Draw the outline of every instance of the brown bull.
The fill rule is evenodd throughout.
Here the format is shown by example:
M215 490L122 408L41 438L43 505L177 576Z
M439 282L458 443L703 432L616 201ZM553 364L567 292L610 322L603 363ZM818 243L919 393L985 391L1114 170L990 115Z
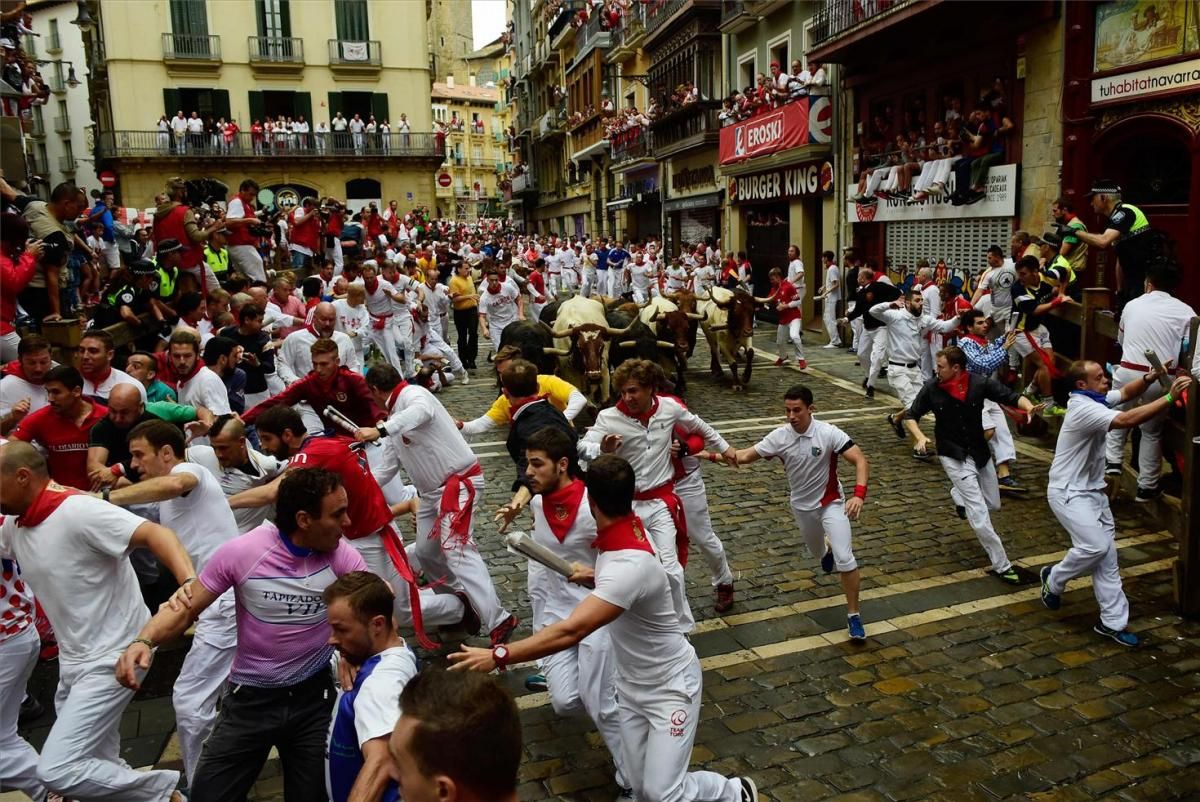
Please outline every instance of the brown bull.
M705 317L701 324L711 350L711 369L715 377L723 377L722 360L729 365L735 390L741 390L750 380L754 358L753 329L755 309L764 302L741 290L731 292L722 288L714 288L709 296L701 297L700 311ZM739 376L738 364L741 359L745 359L744 368Z

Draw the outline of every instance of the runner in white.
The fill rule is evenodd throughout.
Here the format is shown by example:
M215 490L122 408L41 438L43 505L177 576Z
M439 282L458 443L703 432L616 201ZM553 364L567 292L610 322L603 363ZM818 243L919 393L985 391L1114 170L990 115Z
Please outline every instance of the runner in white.
M354 371L360 371L362 366L359 354L350 336L336 329L338 320L336 309L332 303L322 302L313 307L310 322L303 328L293 332L284 338L277 355L276 364L278 376L286 385L290 385L305 377L312 369L311 345L320 338L331 338L337 345L340 364Z
M4 557L0 562L0 788L10 788L23 792L35 801L45 799L46 791L37 775L38 755L36 750L18 734L18 720L28 681L37 663L41 644L35 622L35 601L15 562Z
M13 441L0 446L0 512L7 516L0 528L0 558L15 559L51 623L59 644L59 684L55 699L57 718L47 737L38 762L37 776L49 791L71 798L117 802L182 802L175 789L179 775L177 771L134 771L120 759L119 728L124 710L134 694L117 683L114 670L119 656L149 618L128 553L133 548L147 548L163 563L188 594L196 577L187 552L170 530L107 503L51 482L44 458L29 444Z
M178 382L177 387L178 402L183 405L206 408L215 415L230 414L231 410L227 388L221 378L209 368L200 362L200 340L197 334L188 330L176 330L169 339L169 352L171 365Z
M373 259L362 262L361 277L352 282L363 284L366 294L365 304L371 321L367 333L370 340L379 348L385 359L403 375L407 374L396 338L398 329L392 325L396 297L400 295L390 282L378 277L378 265Z
M269 483L285 470L286 462L252 449L246 437L244 424L235 416L220 416L208 431L209 445L194 445L186 449L186 459L207 469L216 478L226 498ZM244 533L274 517L274 505L268 504L262 506L233 509L239 533Z
M700 716L702 677L698 656L682 630L672 595L671 581L658 558L646 528L632 509L635 483L633 466L620 458L609 454L592 461L587 476L588 502L598 530L593 546L599 551L593 571L580 564L569 581L595 587L565 619L545 627L529 638L488 649L465 647L449 656L454 670L503 671L508 664L542 658L575 646L602 627L608 626L616 664L618 702L625 770L633 786L633 797L645 801L757 802L757 788L750 778L727 778L710 771L688 772Z
M1192 382L1190 376L1177 377L1167 394L1122 412L1113 407L1138 397L1158 378L1155 370L1126 384L1121 390L1110 390L1110 383L1101 364L1089 361L1075 361L1066 374L1072 386L1048 478L1047 501L1056 518L1070 535L1072 546L1060 563L1041 569L1043 603L1050 609L1058 609L1068 581L1090 573L1101 617L1093 630L1128 647L1138 646L1140 638L1126 630L1129 610L1120 577L1115 539L1115 522L1110 508L1104 477L1104 440L1112 430L1133 428L1165 412Z
M110 502L123 507L156 503L160 523L176 532L198 570L202 570L218 547L239 535L241 531L218 481L202 466L182 461L185 452L184 437L177 427L164 421L148 421L135 426L129 435L131 465L141 475L141 481L105 494ZM194 779L203 744L211 732L216 718L216 703L232 664L237 637L234 600L231 592L223 595L199 617L192 643L173 688L173 702L185 774L189 781Z
M675 491L670 447L674 431L700 434L708 447L722 454L727 464L736 464L736 452L712 427L672 398L655 394L665 381L661 368L654 362L633 359L622 363L613 374L613 387L620 393L620 402L598 413L596 422L579 444L579 455L591 461L603 453L613 453L632 463L637 479L635 510L644 522L671 583L671 591L681 627L687 633L695 625L687 598L683 566L687 560L686 521L681 500Z
M359 429L355 438L366 443L386 437L420 498L413 558L431 579L445 579L447 588L464 592L495 643L506 642L519 622L516 617L503 608L473 536L475 499L482 501L484 481L479 461L458 430L452 417L428 390L402 381L390 366L378 365L367 371L367 383L373 395L390 417L377 427Z
M868 310L871 315L885 324L888 347L888 380L906 409L911 406L923 384L921 368L922 353L926 351L925 333L931 331L939 322L924 311L924 299L921 291L914 286L903 299L876 304ZM928 457L928 438L913 418L905 418L902 424L889 413L887 420L902 440L905 430L914 438L913 456L923 460Z
M785 393L784 403L788 424L775 429L754 446L737 451L738 464L748 464L763 458L777 457L784 465L791 493L790 503L795 521L813 557L820 555L821 568L828 574L836 568L847 603L848 634L851 640L865 640L866 636L859 612L859 570L852 551L850 520L857 520L865 502L870 467L864 453L847 434L834 425L814 419L813 393L806 387L796 384ZM855 467L855 486L853 496L846 500L837 473L837 462L840 455Z
M837 304L841 297L841 272L836 263L833 251L827 251L822 254L824 269L824 282L822 290L815 300L821 300L823 304L822 318L830 341L822 348L836 348L841 346L840 334L837 323Z
M492 353L499 353L503 329L517 319L524 319L523 302L520 292L513 286L502 282L499 269L494 266L489 266L485 274L486 285L480 295L479 310L483 336L490 337L492 344Z
M633 263L629 265L630 281L633 293L634 302L640 305L646 303L650 298L658 295L657 270L655 264L645 261L645 255L639 250L634 254Z

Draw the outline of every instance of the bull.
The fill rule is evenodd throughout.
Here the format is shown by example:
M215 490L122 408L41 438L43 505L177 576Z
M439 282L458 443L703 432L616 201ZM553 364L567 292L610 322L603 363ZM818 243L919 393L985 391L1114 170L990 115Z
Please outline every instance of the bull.
M646 305L640 310L639 317L642 323L651 328L659 348L669 348L673 358L672 364L663 368L669 372L674 371L677 394L683 394L686 382L685 375L689 358L694 350L696 338L696 327L702 316L694 312L689 313L680 310L675 303L665 298L657 297L650 299Z
M520 350L522 358L537 366L539 373L552 374L557 364L558 351L554 347L554 340L545 327L536 322L528 320L517 320L506 326L501 335L500 348L512 345Z
M559 355L559 375L581 389L585 395L598 404L606 404L610 396L609 339L624 335L627 331L608 326L602 303L582 296L575 296L561 302L553 327L541 323L555 339L553 353Z
M723 378L722 360L729 365L735 390L744 390L750 379L754 360L753 329L756 307L765 303L742 290L732 291L715 286L708 295L696 297L699 302L698 311L703 317L701 325L711 352L711 371L716 378ZM745 363L741 375L738 369L739 362L744 359Z

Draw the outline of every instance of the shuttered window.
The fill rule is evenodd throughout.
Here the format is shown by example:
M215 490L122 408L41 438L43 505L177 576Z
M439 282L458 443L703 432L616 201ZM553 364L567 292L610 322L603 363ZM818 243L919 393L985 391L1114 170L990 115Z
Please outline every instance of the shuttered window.
M988 246L997 245L1007 252L1012 230L1011 217L932 221L928 220L886 222L886 251L895 267L906 266L913 268L919 258L927 259L932 266L943 259L950 268L968 269L975 275L986 266L985 254Z
M335 16L338 39L342 41L369 41L368 6L367 0L335 0Z

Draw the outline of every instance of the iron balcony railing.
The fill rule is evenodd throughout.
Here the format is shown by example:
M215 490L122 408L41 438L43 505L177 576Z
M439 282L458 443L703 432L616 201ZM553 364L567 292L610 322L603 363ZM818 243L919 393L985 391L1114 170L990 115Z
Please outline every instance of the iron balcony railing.
M611 158L611 162L615 165L634 160L652 156L653 150L653 140L651 132L642 126L638 126L627 130L614 133L609 137Z
M611 28L606 28L601 25L605 15L599 11L591 15L587 22L576 30L576 51L574 59L577 63L583 57L590 46L595 46L607 49L611 46Z
M45 128L43 118L39 116L35 116L28 119L27 124L27 132L30 137L45 137Z
M179 34L166 32L162 34L163 56L165 60L180 60L221 61L220 35Z
M53 123L55 131L59 133L69 133L71 130L70 120L68 116L60 116L54 118Z
M824 4L813 17L810 46L814 47L823 44L852 30L888 15L902 7L910 5L918 0L873 0L867 3L860 0L825 0Z
M678 11L686 6L690 6L699 9L720 9L719 0L653 0L649 5L646 14L646 30L648 35L659 28L675 15Z
M252 63L259 62L289 64L304 64L303 39L296 37L259 36L247 36L248 44L249 58Z
M746 4L745 0L722 0L722 14L721 21L722 25L746 13Z
M270 135L241 131L228 138L222 136L215 142L207 132L176 137L172 132L133 130L100 132L97 147L100 158L221 158L226 157L281 158L362 157L443 159L445 155L433 133L353 134L349 132L312 132L304 134Z
M352 66L380 66L382 62L381 53L381 41L377 40L353 41L349 40L329 39L328 43L330 64Z
M645 32L647 15L646 5L642 3L635 3L624 14L619 25L614 29L612 46L614 49L626 46L626 44Z

